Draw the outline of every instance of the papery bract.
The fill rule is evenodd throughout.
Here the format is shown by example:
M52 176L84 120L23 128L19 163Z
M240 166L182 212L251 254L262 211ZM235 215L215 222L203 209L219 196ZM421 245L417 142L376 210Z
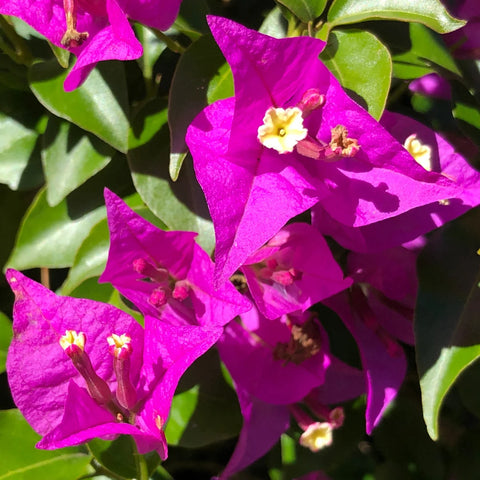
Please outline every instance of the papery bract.
M73 42L69 45L62 45L62 39L66 31L66 17L63 0L37 0L33 2L25 0L0 0L0 13L19 17L39 32L55 45L68 50L78 57L74 66L67 76L64 86L66 91L73 90L82 84L97 62L107 60L131 60L142 56L142 46L135 36L129 22L129 17L146 25L162 30L168 29L177 15L182 0L71 0L78 31L84 33L86 37L83 41Z
M410 118L396 113L384 112L381 122L402 144L413 134L424 145L431 149L429 164L431 170L439 173L450 180L455 188L448 190L444 199L424 198L424 204L402 214L385 220L356 228L349 227L335 219L319 204L312 211L312 224L324 234L331 236L344 247L361 252L376 252L409 242L459 216L480 203L480 173L470 166L466 160L444 139L426 126ZM412 195L421 194L421 190L416 192L414 188L422 189L420 185L412 186Z
M91 300L58 296L39 284L12 270L7 270L7 278L15 294L13 338L7 357L7 372L14 401L29 423L44 438L38 443L39 448L54 449L86 442L96 437L110 440L121 434L132 435L141 454L155 449L163 459L167 457L167 445L162 429L168 415L172 398L179 378L192 362L207 350L220 333L216 330L193 326L176 327L147 316L145 320L145 331L131 316L112 306ZM93 399L86 387L85 377L81 375L59 343L61 336L73 330L86 336L85 350L97 375L104 381L113 394L112 401L104 405ZM127 336L131 339L130 366L130 380L135 389L136 403L127 409L117 403L115 393L118 387L107 339L112 333Z
M100 282L109 282L138 307L142 313L160 317L165 321L180 322L184 324L198 324L204 326L223 326L237 315L250 309L252 304L235 290L234 285L227 283L215 291L213 284L213 264L209 257L194 240L196 233L190 232L160 230L130 209L121 199L106 189L105 194L109 227L111 239L109 255L105 271L100 278Z
M350 279L345 279L342 271L333 257L324 238L317 230L308 224L294 223L285 227L263 247L247 259L241 269L245 276L251 293L259 309L267 318L275 319L292 312L299 310L303 311L319 301L349 287L352 283Z
M318 56L324 45L322 41L308 37L277 39L266 36L222 18L210 17L209 24L215 38L232 69L235 85L235 97L209 106L196 118L188 130L186 140L194 159L196 175L205 193L216 231L216 276L218 284L225 281L251 254L265 243L291 218L319 202L325 210L337 220L349 226L361 226L397 215L423 204L448 197L453 184L449 179L422 169L393 137L363 109L347 96L336 79L320 61ZM259 143L258 131L269 108L286 109L297 106L305 111L303 125L309 132L308 137L300 141L292 153L280 153ZM319 99L314 108L306 107L314 90ZM280 136L286 133L282 126L279 131Z

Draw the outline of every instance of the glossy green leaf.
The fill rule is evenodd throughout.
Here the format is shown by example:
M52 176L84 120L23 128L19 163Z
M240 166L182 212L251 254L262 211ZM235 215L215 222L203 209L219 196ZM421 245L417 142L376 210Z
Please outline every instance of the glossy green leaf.
M211 252L214 246L214 237L213 228L203 194L196 180L190 160L184 166L177 181L172 183L169 177L169 134L167 122L167 106L165 101L158 99L147 104L134 118L130 135L130 149L128 153L128 157L134 183L138 192L147 205L152 211L169 229L178 230L191 230L199 233L198 241L206 250Z
M2 312L0 312L0 374L5 371L5 367L8 348L12 337L12 323L8 317Z
M420 255L418 264L419 272L419 291L415 321L415 329L417 352L417 364L420 376L424 417L430 436L435 440L438 436L438 420L441 404L447 392L461 372L480 355L480 330L478 326L478 313L480 309L480 256L476 253L480 242L480 210L476 209L433 234L430 242Z
M138 474L136 466L134 443L134 439L130 436L124 435L120 435L115 441L107 441L99 439L94 439L87 444L90 451L95 457L98 462L108 471L127 479L132 478L138 478ZM159 457L156 452L152 452L145 455L150 472L154 470L159 462Z
M49 45L57 60L59 64L62 68L66 69L69 67L70 53L69 51L63 48L58 47L50 42L49 41Z
M190 46L180 59L175 72L170 91L168 119L171 135L171 153L170 166L171 178L177 180L181 164L187 151L185 140L187 128L199 112L210 103L233 95L233 78L229 67L211 35L202 37Z
M237 435L240 429L242 421L235 393L225 382L222 376L218 356L215 351L210 351L195 362L183 376L177 390L182 391L174 397L169 418L165 432L169 444L191 448L195 448L210 444Z
M440 33L447 33L455 30L463 26L465 22L452 17L445 8L440 0L363 0L334 0L328 12L328 22L333 26L362 22L367 20L386 19L421 23L434 30Z
M313 21L321 15L324 10L328 0L276 0L281 4L288 8L292 13L302 21L306 23Z
M354 30L343 31L337 30L330 35L327 45L320 57L356 102L368 109L369 113L376 119L380 118L384 109L390 86L392 67L390 55L386 47L370 32Z
M0 411L0 449L1 453L0 470L0 480L74 480L91 472L90 464L91 456L80 453L77 448L60 449L51 451L35 449L35 444L42 438L33 431L17 409Z
M121 152L126 152L128 136L128 103L125 77L123 67L120 62L102 62L92 71L83 85L72 92L64 92L63 83L67 73L54 59L43 63L37 63L32 66L29 75L30 87L37 98L50 112L75 124L81 128L92 133Z
M394 65L393 68L394 76L403 79L413 79L429 73L435 70L437 66L441 67L457 75L460 73L456 64L445 45L439 36L421 24L415 23L409 24L409 37L411 46L409 51L397 54L393 56Z
M15 247L7 263L8 266L21 270L36 267L62 268L72 265L75 258L76 252L94 224L98 222L105 214L105 207L98 207L90 211L84 211L82 215L77 217L69 213L69 203L66 199L53 208L49 206L46 199L46 193L43 188L38 194L23 219L18 235Z
M47 201L50 206L58 205L67 195L107 165L114 154L114 150L96 137L83 131L79 128L72 124L61 120L56 117L50 117L46 131L43 137L42 159L47 185Z
M39 151L35 152L35 149L38 137L38 132L27 128L13 118L0 114L0 183L7 184L10 188L15 190L22 186L30 188L40 185L43 179L41 168Z

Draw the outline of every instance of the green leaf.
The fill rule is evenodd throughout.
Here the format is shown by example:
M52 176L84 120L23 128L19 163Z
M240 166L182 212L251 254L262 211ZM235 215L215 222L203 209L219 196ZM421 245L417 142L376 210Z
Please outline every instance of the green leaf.
M434 30L440 33L447 33L455 30L465 25L465 21L457 19L451 16L439 0L403 0L400 2L396 0L334 0L328 13L328 22L333 26L355 23L369 20L386 19L421 23Z
M232 74L220 50L210 34L202 37L191 45L180 58L174 75L170 91L168 119L171 135L171 149L170 170L172 179L176 181L183 160L182 155L188 151L185 141L186 132L189 125L201 110L214 101L234 95Z
M453 115L462 131L467 135L478 145L480 145L480 101L470 93L470 92L464 85L459 82L452 82L452 97L454 105L453 110Z
M361 105L365 107L374 118L379 119L384 109L390 86L392 67L390 55L386 47L372 34L365 31L353 30L343 31L337 30L329 36L328 43L320 57L345 88L355 93L350 95Z
M77 448L60 449L52 451L35 449L35 445L41 437L33 431L17 409L0 411L0 450L2 454L2 460L0 464L0 480L37 480L41 479L56 480L74 480L91 472L90 464L91 456L80 453Z
M33 188L39 186L43 180L39 153L36 149L37 140L39 135L36 131L28 128L13 118L0 113L0 182L8 185L11 189L15 190L21 188Z
M74 263L70 269L67 278L62 286L61 291L63 295L71 295L73 290L88 279L99 277L104 270L108 256L109 244L109 232L107 220L108 219L104 218L92 228L80 247L76 255ZM165 225L148 210L138 194L134 194L124 199L127 204L131 208L137 213L160 228L165 228Z
M438 420L441 404L447 392L461 372L480 355L480 330L478 326L478 313L480 309L480 256L476 254L480 241L480 210L476 209L434 233L430 242L420 255L418 264L419 274L419 290L415 321L415 328L417 352L417 363L420 379L424 417L430 436L435 440L438 436Z
M175 395L165 431L166 437L170 445L176 445L189 448L196 448L238 435L242 421L235 393L224 381L216 352L211 350L197 360L183 376L177 390L182 392Z
M312 22L321 15L324 10L328 0L277 0L277 2L285 6L297 17L304 23Z
M288 25L284 17L280 8L276 7L270 11L263 22L259 30L260 33L277 38L284 38L287 33L287 29Z
M50 42L49 41L49 45L57 60L59 64L62 68L66 69L69 67L70 53L69 51L63 48L58 47Z
M130 137L130 149L128 153L128 158L134 183L138 192L147 205L152 211L169 229L178 230L191 230L199 233L198 241L206 250L212 252L214 245L213 225L210 220L207 206L202 192L196 180L191 163L190 156L182 169L178 180L173 184L169 179L169 135L167 123L167 106L165 100L157 99L150 102L139 111L133 122Z
M417 78L436 70L436 67L439 66L455 74L459 75L460 73L456 64L445 45L439 37L439 36L421 24L415 23L411 23L409 26L410 35L409 35L411 47L409 51L397 54L393 56L394 65L393 68L395 77L403 79L410 79Z
M29 73L30 87L37 98L50 112L73 123L83 129L92 133L121 152L126 152L128 136L128 104L126 84L124 70L120 62L102 62L92 71L83 85L72 92L64 92L63 83L67 73L54 59L46 62L33 64Z
M8 348L13 334L12 329L12 323L8 317L2 312L0 312L0 374L4 372L5 368L7 353Z
M38 194L27 212L22 222L14 249L11 256L7 262L8 266L21 270L36 267L63 268L73 264L76 252L94 224L98 222L105 214L105 207L99 207L89 211L85 211L77 217L69 213L69 204L66 199L54 207L50 207L46 200L46 193L43 188Z
M138 474L136 466L134 445L134 441L132 437L127 435L120 435L115 441L107 441L99 439L94 439L88 443L89 449L99 463L109 471L124 478L138 478ZM150 473L155 469L159 462L159 455L155 452L151 452L145 455Z
M43 140L42 159L47 185L47 201L50 206L58 205L67 195L107 165L114 154L114 150L96 137L83 131L74 125L54 117L50 117Z

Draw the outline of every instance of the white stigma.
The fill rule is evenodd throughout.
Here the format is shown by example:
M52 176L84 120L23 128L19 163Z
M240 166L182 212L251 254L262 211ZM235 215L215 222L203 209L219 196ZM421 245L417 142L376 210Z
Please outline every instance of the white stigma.
M307 129L303 127L303 121L302 112L298 107L286 108L288 109L270 107L266 112L263 121L264 123L258 129L258 135L257 137L261 144L268 148L274 149L280 153L292 152L298 142L306 138L308 133Z

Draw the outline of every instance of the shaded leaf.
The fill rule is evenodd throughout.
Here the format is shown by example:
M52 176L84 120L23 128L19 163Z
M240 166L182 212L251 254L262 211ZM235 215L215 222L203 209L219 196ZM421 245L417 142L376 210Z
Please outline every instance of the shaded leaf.
M100 207L88 212L77 218L69 214L69 207L66 199L54 207L50 207L46 200L46 193L43 188L38 194L27 212L22 222L14 249L7 263L11 267L21 270L36 267L62 268L72 265L78 248L88 234L91 227L105 215L105 207Z
M13 118L0 113L0 182L8 185L11 189L15 190L21 187L26 188L33 188L39 186L43 180L43 175L41 167L39 151L35 152L36 145L39 134L34 130L28 128Z
M64 92L63 83L68 72L59 66L55 59L46 62L33 64L29 73L30 87L37 98L50 112L75 124L81 128L92 133L121 152L126 152L128 136L128 103L125 77L123 67L120 62L101 62L90 74L82 86L71 92Z
M324 10L328 0L276 0L281 4L288 8L293 14L305 23L313 21L321 15Z
M337 30L329 36L327 45L320 57L345 88L354 92L351 96L359 104L368 109L369 113L376 119L380 118L384 109L390 86L392 67L390 55L387 48L372 34L365 31L353 30L343 31Z
M480 146L480 103L470 92L464 85L459 82L452 82L452 94L454 106L453 109L453 115L462 131L472 139L476 144Z
M411 47L409 51L397 54L393 56L393 69L395 77L403 79L411 79L420 77L434 71L439 66L456 74L460 73L453 59L445 45L436 34L421 24L415 23L410 23L409 27Z
M13 334L12 327L12 323L8 317L2 312L0 312L0 374L4 372L5 368L7 353L8 348Z
M208 209L202 192L196 180L191 163L190 156L182 169L178 180L173 184L169 179L169 135L167 123L167 106L165 100L157 99L147 104L134 118L130 135L130 149L128 153L128 158L134 183L138 192L147 205L152 211L170 230L191 230L199 233L198 242L208 251L212 251L214 244L213 224L209 218Z
M165 433L169 444L191 448L195 448L214 443L238 434L241 426L241 416L235 393L225 382L222 376L217 352L211 350L195 362L183 376L179 385L178 390L182 392L175 395Z
M55 206L71 192L107 165L114 154L114 150L96 137L85 132L74 125L54 117L50 117L43 140L42 159L47 184L46 189L47 201L50 206Z
M210 34L202 37L190 46L182 56L177 65L170 90L168 120L171 136L170 174L172 179L176 181L182 163L188 150L185 141L187 128L200 111L209 104L217 100L228 97L233 95L233 79L230 69L217 45Z
M33 431L17 409L0 411L0 450L2 454L2 460L0 464L0 479L17 480L36 480L40 479L59 480L74 480L91 472L89 465L91 456L80 453L77 448L70 448L51 451L33 448L41 437Z
M417 363L420 379L424 417L430 436L435 440L438 436L438 420L441 404L447 392L461 372L480 355L480 329L478 319L480 308L480 256L476 254L480 241L480 209L477 208L433 234L429 243L419 257L419 292L415 320L415 330L417 350Z
M95 457L98 462L109 471L124 478L138 478L138 475L135 458L134 441L132 437L125 435L120 435L115 441L107 441L99 439L94 439L88 443L89 450ZM151 452L145 455L150 473L155 469L159 462L159 455L155 452Z
M439 0L403 0L400 2L396 0L334 0L328 12L328 22L333 26L355 23L368 20L383 19L387 19L411 22L419 22L440 33L445 33L453 31L463 26L466 22L454 18L448 12Z

